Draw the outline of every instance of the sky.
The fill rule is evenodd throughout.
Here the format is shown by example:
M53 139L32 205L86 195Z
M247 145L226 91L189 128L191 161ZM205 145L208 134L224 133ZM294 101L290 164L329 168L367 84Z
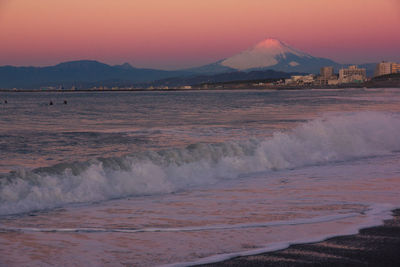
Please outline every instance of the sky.
M400 0L0 0L0 65L33 66L53 65L65 61L87 59L96 60L110 64L120 64L127 62L136 67L167 69L176 69L204 65L233 55L254 45L265 38L272 37L283 41L295 48L315 56L329 58L341 63L356 63L378 62L383 60L400 62Z

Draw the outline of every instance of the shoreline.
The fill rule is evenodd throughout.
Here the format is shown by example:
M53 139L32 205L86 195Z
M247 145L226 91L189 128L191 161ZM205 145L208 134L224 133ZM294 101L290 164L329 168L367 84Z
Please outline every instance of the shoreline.
M104 89L100 90L92 89L70 90L42 90L28 89L14 90L0 89L0 93L63 93L70 93L93 92L178 92L201 91L288 91L323 90L335 90L358 89L400 89L400 87L358 87L352 86L350 87L288 87L260 88L212 88L202 89L198 88L188 89L180 89L176 88L166 89Z
M303 243L291 245L287 247L268 252L246 256L241 256L213 263L193 265L197 266L217 267L222 266L323 266L330 266L334 267L341 266L400 266L400 209L396 209L392 211L392 218L383 221L382 225L364 228L360 229L357 234L332 237L319 242Z

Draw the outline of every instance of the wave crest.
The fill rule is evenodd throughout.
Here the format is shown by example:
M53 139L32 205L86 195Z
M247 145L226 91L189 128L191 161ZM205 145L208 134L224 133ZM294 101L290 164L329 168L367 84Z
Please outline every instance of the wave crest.
M212 144L194 144L182 149L172 149L161 151L149 151L117 158L101 158L85 162L67 163L29 171L22 170L0 179L0 215L13 214L56 207L71 203L90 202L132 196L168 193L199 185L213 184L223 179L231 179L245 174L286 169L369 156L383 155L400 150L400 141L398 135L400 131L400 117L396 114L373 112L360 112L325 116L302 124L288 132L277 132L271 137L261 140L253 140Z

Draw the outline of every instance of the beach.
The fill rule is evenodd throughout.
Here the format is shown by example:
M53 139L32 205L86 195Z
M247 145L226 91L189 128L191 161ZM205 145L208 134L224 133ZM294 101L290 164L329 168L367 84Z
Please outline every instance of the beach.
M400 266L400 210L393 210L393 218L385 221L383 225L360 230L359 234L353 235L330 238L324 241L316 243L291 245L289 248L278 251L244 257L238 257L222 262L197 266L295 266L370 266Z

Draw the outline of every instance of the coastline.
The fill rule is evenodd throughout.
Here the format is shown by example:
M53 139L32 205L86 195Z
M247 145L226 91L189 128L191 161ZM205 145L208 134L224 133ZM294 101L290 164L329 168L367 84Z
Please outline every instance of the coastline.
M200 88L184 89L175 88L165 89L104 89L100 90L94 89L67 90L46 90L26 89L12 90L4 89L0 89L0 93L66 93L99 92L175 92L198 91L261 91L287 91L310 90L334 90L357 89L385 89L389 88L394 89L400 89L400 86L384 87L375 87L353 86L347 87L283 87L259 88L255 87L241 88L228 87L222 88L211 88L204 89Z
M361 229L357 234L351 235L332 237L320 242L312 243L290 245L289 247L279 250L253 255L236 257L225 261L195 266L206 266L210 267L215 266L284 266L349 266L400 266L400 208L392 211L392 218L384 221L383 225Z

